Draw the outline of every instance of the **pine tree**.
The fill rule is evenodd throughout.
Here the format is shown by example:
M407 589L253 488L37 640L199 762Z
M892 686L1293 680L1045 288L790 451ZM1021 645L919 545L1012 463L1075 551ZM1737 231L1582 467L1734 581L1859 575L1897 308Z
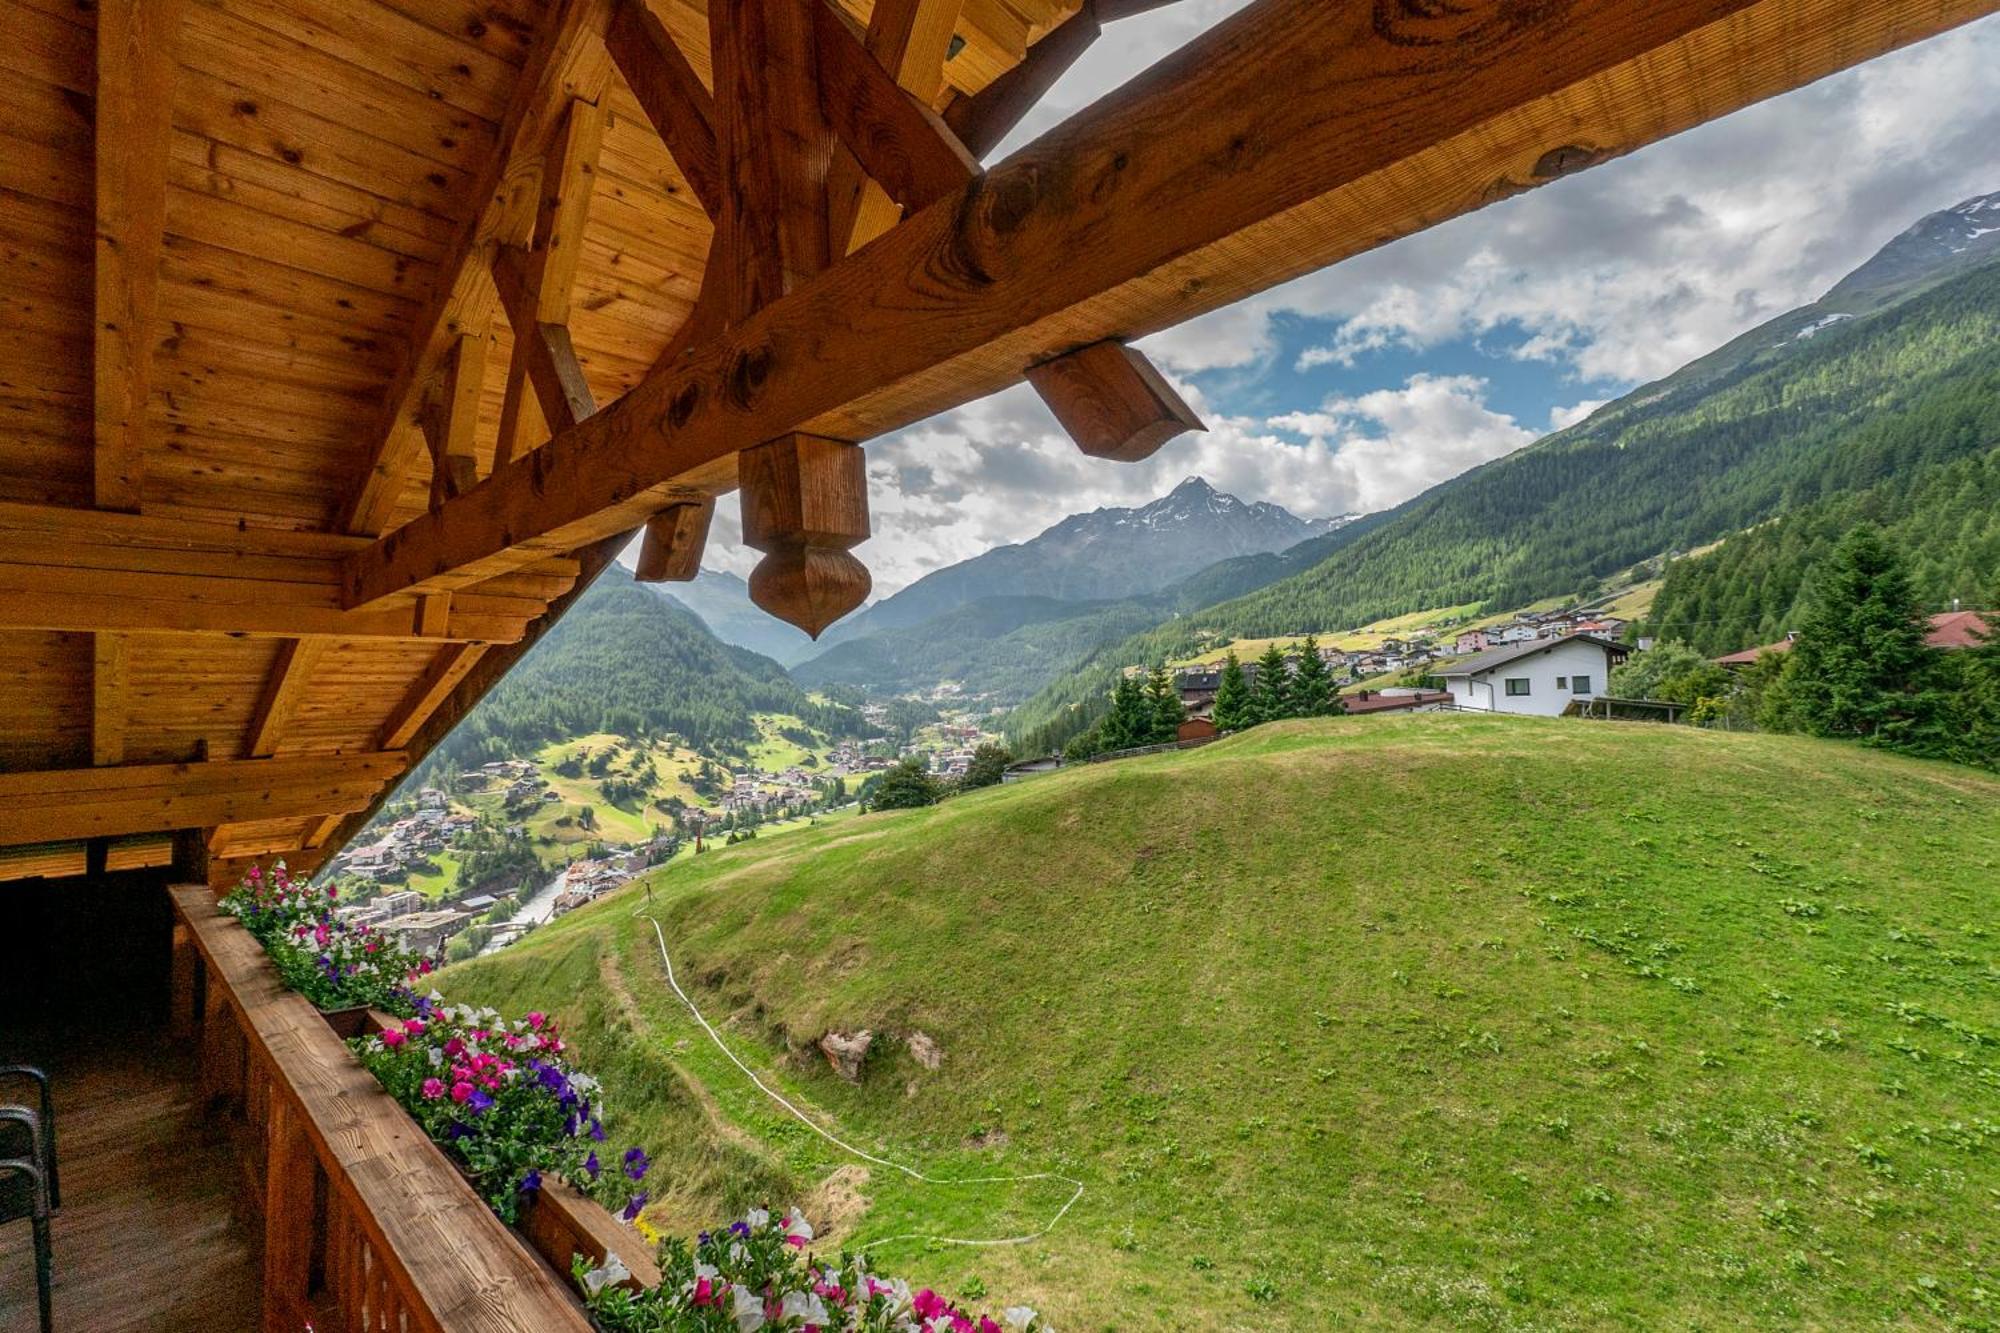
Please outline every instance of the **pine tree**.
M1235 653L1231 651L1227 656L1220 678L1212 712L1212 720L1220 732L1239 730L1252 724L1249 712L1249 692L1241 665Z
M1187 717L1175 680L1164 664L1158 664L1149 673L1146 685L1146 695L1151 714L1151 743L1162 744L1175 741L1178 736L1178 727Z
M1341 711L1335 702L1336 694L1330 672L1320 655L1316 637L1308 635L1301 646L1299 660L1291 684L1291 697L1295 715L1302 717L1326 716Z
M1259 723L1279 720L1293 716L1292 693L1287 659L1282 649L1275 642L1259 657L1257 676L1251 688L1250 712L1254 722Z
M1927 622L1898 553L1872 525L1852 529L1817 573L1813 597L1785 670L1786 692L1804 728L1815 734L1873 736L1909 717L1924 686L1934 651L1926 645Z
M1104 750L1115 751L1149 745L1152 728L1151 710L1144 691L1135 676L1122 675L1114 692L1111 710L1102 723L1102 742Z

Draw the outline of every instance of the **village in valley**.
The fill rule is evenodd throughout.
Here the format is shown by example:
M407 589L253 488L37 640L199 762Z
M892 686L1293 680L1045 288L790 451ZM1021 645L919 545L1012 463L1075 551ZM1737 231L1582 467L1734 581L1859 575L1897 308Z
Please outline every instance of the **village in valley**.
M410 949L443 961L497 948L675 857L756 837L761 829L806 825L855 810L875 777L901 761L915 759L942 783L962 777L978 744L999 740L985 715L953 708L948 693L902 741L891 735L891 708L867 703L858 710L865 723L885 733L838 740L811 731L795 718L774 716L747 758L726 760L697 753L669 738L644 741L604 733L545 748L535 757L493 760L470 770L431 773L426 784L390 804L371 826L330 861L322 873L340 887L343 918L386 931Z

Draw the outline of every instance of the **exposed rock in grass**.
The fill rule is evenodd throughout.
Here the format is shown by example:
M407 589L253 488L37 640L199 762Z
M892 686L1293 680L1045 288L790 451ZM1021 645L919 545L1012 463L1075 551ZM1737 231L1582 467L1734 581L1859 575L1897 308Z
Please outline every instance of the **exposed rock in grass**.
M906 1044L912 1057L927 1070L937 1070L941 1064L943 1052L935 1040L920 1030L913 1030L907 1035Z
M818 1046L838 1075L849 1083L859 1083L862 1065L873 1042L873 1032L867 1028L851 1034L828 1032L819 1039Z

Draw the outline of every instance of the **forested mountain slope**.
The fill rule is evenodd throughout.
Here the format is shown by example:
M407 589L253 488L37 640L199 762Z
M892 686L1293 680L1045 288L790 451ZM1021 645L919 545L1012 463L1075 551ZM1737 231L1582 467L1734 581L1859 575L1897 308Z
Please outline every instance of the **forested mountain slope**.
M1946 609L1955 599L1968 609L1992 610L2000 599L2000 436L1994 447L1982 453L1918 469L1914 477L1886 480L1866 489L1831 497L1732 537L1713 550L1671 564L1647 622L1648 632L1658 638L1684 640L1712 656L1776 640L1799 625L1809 572L1832 552L1843 534L1863 522L1882 526L1895 546L1909 553L1909 570L1918 595L1932 609Z
M1693 547L1825 498L1859 490L2000 444L2000 266L1988 264L1889 310L1833 325L1770 364L1691 388L1639 391L1567 430L1431 490L1384 524L1313 569L1217 607L1203 619L1245 636L1350 625L1422 608L1479 601L1508 606L1575 590L1644 558Z
M492 759L522 755L547 742L603 732L632 737L676 735L694 749L721 754L737 751L758 739L754 713L786 713L827 731L853 731L859 720L850 710L814 704L775 661L718 641L694 615L635 582L621 565L613 564L554 628L459 724L431 758L470 767Z
M1802 525L1762 539L1818 550L1858 515L1901 520L1927 595L1945 600L1992 566L1990 506L1980 513L1976 461L2000 445L2000 256L1978 226L1949 224L1978 235L1947 244L1936 218L2000 216L2000 196L1927 218L1843 283L1859 286L1870 311L1830 323L1808 320L1758 356L1699 376L1677 375L1603 408L1583 423L1449 481L1348 533L1334 552L1310 568L1102 649L1078 672L1058 680L1016 713L1009 729L1032 748L1089 719L1119 667L1183 651L1203 632L1245 637L1337 630L1421 609L1470 603L1502 608L1581 591L1641 560L1701 546L1794 512ZM1804 567L1795 560L1763 590L1730 589L1723 565L1708 566L1714 586L1696 594L1697 561L1655 612L1714 622L1698 641L1736 647L1773 628L1791 608ZM1946 276L1924 280L1925 258Z

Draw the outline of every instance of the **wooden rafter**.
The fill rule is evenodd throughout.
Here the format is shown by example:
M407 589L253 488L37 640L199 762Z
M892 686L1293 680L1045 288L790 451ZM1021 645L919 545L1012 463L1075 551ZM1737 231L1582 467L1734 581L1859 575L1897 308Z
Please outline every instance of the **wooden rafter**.
M312 681L313 674L331 645L328 640L315 636L287 641L281 648L249 726L242 754L243 759L269 757L275 753L286 729L295 717Z
M398 751L351 755L322 755L284 759L225 760L199 763L54 770L0 774L0 846L216 826L234 822L308 816L362 809L405 766L407 755Z
M573 98L564 114L563 126L544 170L532 243L526 251L501 246L494 255L494 277L514 338L495 457L496 468L540 442L542 431L563 431L595 410L590 391L572 347L567 328L576 270L588 217L604 125L604 112L593 102Z
M1092 341L1139 336L1584 165L1607 158L1990 10L1990 0L1886 0L1861 12L1837 0L1663 0L1636 10L1615 0L1442 11L1261 0L999 166L671 365L543 450L532 470L518 464L347 563L348 600L355 606L474 567L490 572L519 557L635 528L684 487L726 488L737 451L793 430L863 440L1018 381L1030 365Z
M98 633L93 636L92 693L92 763L99 765L115 765L123 762L129 715L129 643L126 635L115 633Z
M715 136L713 98L678 45L643 0L621 0L606 37L608 50L677 166L712 219L721 211L721 173Z
M724 322L738 323L825 269L830 258L825 187L835 139L820 104L813 9L825 0L773 0L769 3L721 3L710 10L718 149L722 172L722 203L704 285L716 285Z
M875 0L864 41L865 52L890 79L927 111L943 85L943 67L964 0ZM829 231L835 255L845 254L873 239L900 220L902 208L876 181L872 181L852 152L837 152L829 172Z
M432 469L431 504L433 509L476 483L478 470L475 442L483 385L488 336L484 329L462 332L447 360L436 394L430 399L423 416L422 429L430 450Z
M378 748L388 750L404 746L478 663L487 651L485 645L458 645L441 649L421 676L411 687L378 738Z
M848 152L896 205L913 211L960 190L981 172L978 163L934 112L890 75L826 2L813 0L818 93L823 117ZM833 252L845 253L846 246L833 246Z
M451 349L460 329L484 327L496 300L489 270L498 245L526 246L532 240L544 157L559 130L571 96L597 102L610 71L600 38L609 26L613 0L557 0L554 13L547 19L500 128L497 150L477 179L472 197L482 202L459 231L439 271L429 303L417 322L416 340L386 394L368 467L361 475L341 525L346 531L372 535L383 531L395 511L421 444L420 413L423 389Z
M146 423L155 329L159 262L165 233L166 187L177 39L184 0L100 0L97 9L95 316L95 498L100 507L137 511L142 500Z

